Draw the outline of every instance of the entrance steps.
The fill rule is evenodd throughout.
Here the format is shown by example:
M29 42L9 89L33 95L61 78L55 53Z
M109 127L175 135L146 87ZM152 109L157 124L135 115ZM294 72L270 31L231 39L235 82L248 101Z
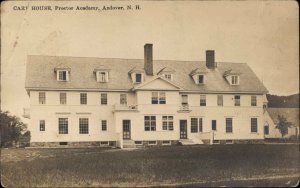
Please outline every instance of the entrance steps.
M123 148L136 148L135 142L132 140L123 140Z

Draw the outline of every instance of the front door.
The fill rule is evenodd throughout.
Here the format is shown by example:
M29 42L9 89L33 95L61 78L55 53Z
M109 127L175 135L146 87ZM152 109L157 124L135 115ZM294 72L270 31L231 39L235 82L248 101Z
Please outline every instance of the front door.
M131 139L131 129L130 120L123 120L123 139Z
M187 120L180 120L180 139L187 139Z

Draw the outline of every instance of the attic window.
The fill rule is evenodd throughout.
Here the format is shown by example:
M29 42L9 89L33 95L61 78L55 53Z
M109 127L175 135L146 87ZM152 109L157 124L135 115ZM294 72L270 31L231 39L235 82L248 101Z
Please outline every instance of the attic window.
M204 84L204 75L198 75L198 83L200 84Z
M57 73L57 80L60 81L68 81L68 77L69 79L68 75L69 77L68 72L67 70L58 70Z
M169 80L172 80L173 75L171 74L164 74L164 77Z
M97 82L108 82L108 72L106 71L97 71L96 75L97 77Z
M141 83L142 79L142 74L140 73L136 73L135 76L135 82L137 83Z
M232 75L231 78L231 85L239 85L239 76L237 75Z

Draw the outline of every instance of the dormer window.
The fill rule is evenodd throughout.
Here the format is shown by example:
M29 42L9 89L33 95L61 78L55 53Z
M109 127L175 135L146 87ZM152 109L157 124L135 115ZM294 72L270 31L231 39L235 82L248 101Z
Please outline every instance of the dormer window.
M208 72L206 68L207 67L200 67L195 69L190 73L190 77L191 75L194 81L196 85L197 83L199 86L199 84L203 85L201 84L205 84L206 81L205 76Z
M204 84L204 75L198 75L198 84Z
M66 70L58 70L57 73L57 80L60 81L68 81L68 71Z
M160 70L157 74L158 75L162 76L162 77L172 81L173 80L173 76L175 72L175 70L169 67L164 67L164 68Z
M239 76L237 75L232 75L231 78L231 85L239 85Z
M135 82L137 83L141 83L142 79L142 74L138 73L136 73L135 76Z
M108 72L106 71L97 71L96 75L97 73L97 82L108 82Z
M173 75L171 74L164 74L164 77L169 80L172 80Z
M144 76L145 72L143 68L137 67L133 67L135 68L131 69L128 73L131 77L133 83L138 84L143 82L144 80Z

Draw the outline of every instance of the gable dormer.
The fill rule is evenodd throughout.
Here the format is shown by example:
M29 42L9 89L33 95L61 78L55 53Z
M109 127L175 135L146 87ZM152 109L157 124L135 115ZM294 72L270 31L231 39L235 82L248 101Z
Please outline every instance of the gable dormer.
M165 78L169 80L173 81L173 77L174 77L175 70L169 67L166 67L162 69L158 72L157 76L158 75L163 76Z
M206 82L206 75L208 71L207 71L206 67L199 67L201 68L197 68L193 70L190 74L190 77L191 75L193 79L195 83L195 84L202 85L200 84L205 84Z
M69 77L70 71L71 69L69 67L62 65L60 65L56 67L55 66L54 71L56 74L57 81L69 81Z
M240 75L241 73L232 69L225 71L223 75L224 77L230 85L240 85Z
M109 73L110 69L107 67L103 65L101 65L97 67L94 70L94 72L96 76L96 81L99 82L105 83L109 81Z
M131 78L133 83L135 84L142 83L144 80L145 70L143 68L137 67L135 67L129 71L128 74L129 74Z

